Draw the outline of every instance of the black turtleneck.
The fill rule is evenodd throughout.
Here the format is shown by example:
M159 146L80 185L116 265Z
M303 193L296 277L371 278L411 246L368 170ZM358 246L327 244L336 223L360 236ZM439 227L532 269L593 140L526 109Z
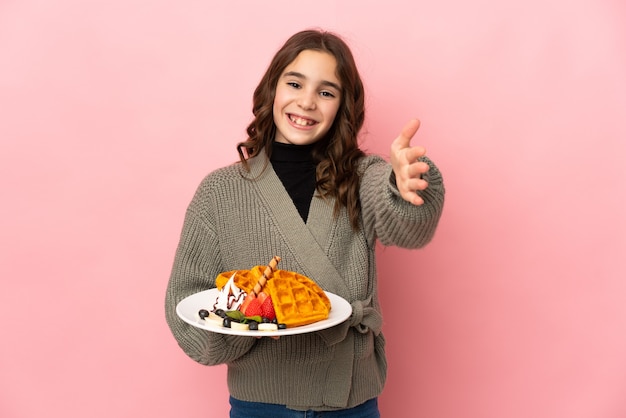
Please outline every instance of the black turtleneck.
M316 177L315 173L316 167L313 161L312 154L314 144L306 145L297 145L274 142L270 160L273 167L297 209L302 219L306 222L308 215L311 201L313 197L315 189Z

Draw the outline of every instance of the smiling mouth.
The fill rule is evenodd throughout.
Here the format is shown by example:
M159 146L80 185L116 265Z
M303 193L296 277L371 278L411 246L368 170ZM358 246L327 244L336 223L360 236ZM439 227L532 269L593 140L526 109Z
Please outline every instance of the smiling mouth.
M309 119L297 116L292 114L288 114L288 117L291 122L297 125L302 126L311 126L317 123L316 121Z

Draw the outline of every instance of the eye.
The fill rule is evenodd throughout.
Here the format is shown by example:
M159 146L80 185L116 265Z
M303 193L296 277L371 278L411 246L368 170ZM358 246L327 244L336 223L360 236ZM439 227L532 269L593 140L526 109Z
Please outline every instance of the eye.
M287 82L286 84L291 87L294 88L299 89L301 87L299 83L291 81L292 82Z
M323 91L319 93L321 94L320 95L324 97L331 98L337 97L332 92L328 91Z

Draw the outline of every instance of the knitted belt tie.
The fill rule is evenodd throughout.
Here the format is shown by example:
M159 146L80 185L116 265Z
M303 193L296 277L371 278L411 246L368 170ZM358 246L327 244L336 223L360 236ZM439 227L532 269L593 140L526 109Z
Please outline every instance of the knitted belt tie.
M371 330L377 335L379 334L382 328L382 317L380 313L372 307L370 306L371 302L371 296L363 301L358 300L351 303L352 311L350 318L350 326L355 328L360 333L364 334Z
M354 358L354 333L348 331L352 327L360 333L366 333L371 330L377 336L382 330L382 315L370 306L371 296L365 300L352 302L352 313L350 318L342 324L335 327L320 331L319 335L323 338L327 345L334 347L334 356L332 364L328 371L327 379L335 384L329 385L323 396L324 405L335 407L347 407L352 382Z

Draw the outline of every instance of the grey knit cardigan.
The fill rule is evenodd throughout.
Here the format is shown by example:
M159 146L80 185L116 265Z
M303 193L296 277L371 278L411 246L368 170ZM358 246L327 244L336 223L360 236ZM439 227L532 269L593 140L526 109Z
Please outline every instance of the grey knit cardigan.
M303 221L265 155L249 159L250 172L245 172L239 162L217 170L204 177L188 207L166 294L165 306L167 323L181 348L190 358L204 365L226 364L228 385L231 396L241 400L281 404L297 410L329 410L353 407L379 395L383 389L387 370L377 285L375 254L376 239L383 244L411 248L423 247L433 238L443 208L444 190L442 175L429 158L422 157L431 167L424 177L430 186L419 193L426 203L414 207L399 196L391 166L379 156L367 156L358 164L361 176L360 197L362 208L361 229L354 232L344 209L337 217L333 216L334 199L313 198L307 222ZM312 278L325 290L337 294L352 304L353 314L345 323L323 331L274 339L233 336L213 333L190 326L178 318L175 312L176 304L188 295L215 287L215 278L220 272L267 264L275 254L282 258L279 268L298 272Z

